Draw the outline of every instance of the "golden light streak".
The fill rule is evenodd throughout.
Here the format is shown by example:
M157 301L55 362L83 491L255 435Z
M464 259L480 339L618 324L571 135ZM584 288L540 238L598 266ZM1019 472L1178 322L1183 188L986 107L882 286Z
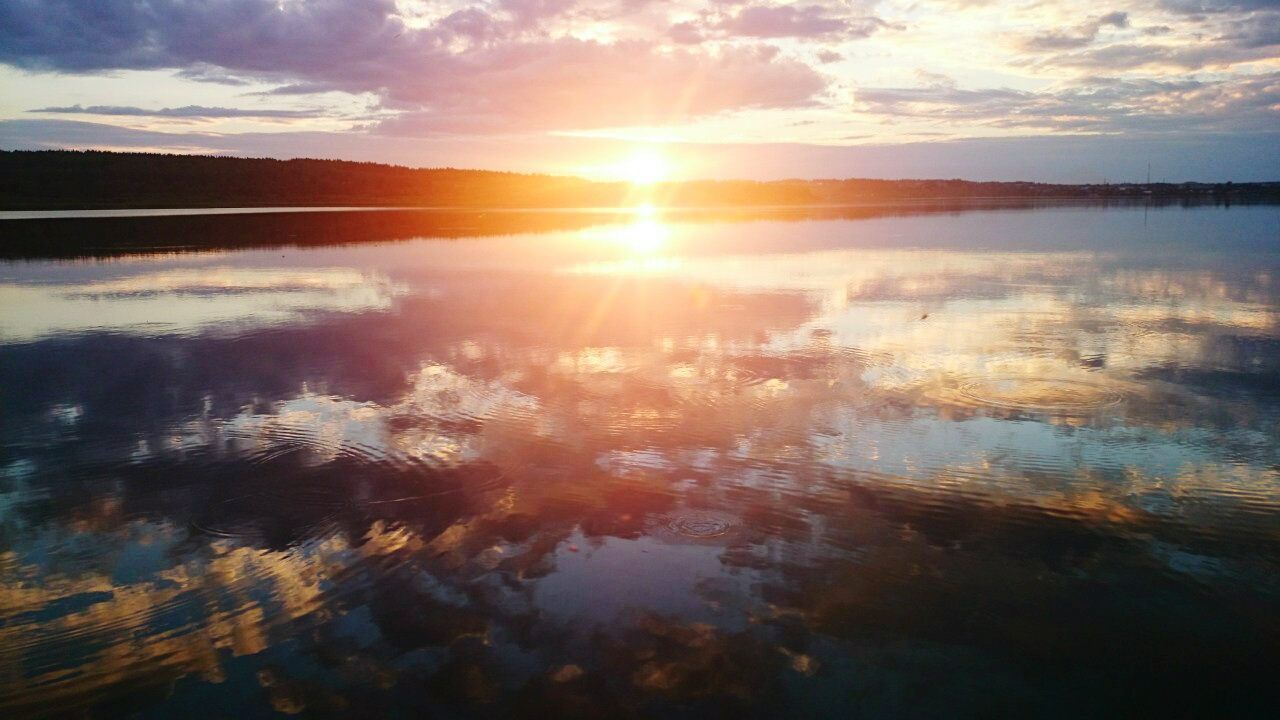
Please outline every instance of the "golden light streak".
M626 155L611 161L606 161L598 165L583 166L577 171L582 174L603 181L625 182L638 187L646 187L669 180L674 175L672 164L665 153L659 147L652 145L641 145L635 147Z

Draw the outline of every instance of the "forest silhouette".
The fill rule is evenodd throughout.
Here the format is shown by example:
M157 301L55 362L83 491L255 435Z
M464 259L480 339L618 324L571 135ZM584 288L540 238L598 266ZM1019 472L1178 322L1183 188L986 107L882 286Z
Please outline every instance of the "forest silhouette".
M1060 184L950 180L895 180L873 179L753 181L745 180L696 180L641 186L573 177L445 168L423 169L364 162L311 159L285 160L194 155L49 150L45 151L0 151L0 210L323 206L494 208L605 208L650 203L673 207L838 205L923 199L995 198L1144 198L1249 201L1280 199L1280 183L1138 183Z

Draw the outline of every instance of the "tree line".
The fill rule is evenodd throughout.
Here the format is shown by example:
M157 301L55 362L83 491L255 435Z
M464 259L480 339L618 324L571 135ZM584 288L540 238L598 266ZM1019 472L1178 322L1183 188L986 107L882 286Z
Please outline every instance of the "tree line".
M367 162L311 159L286 160L197 155L50 150L46 151L0 151L0 210L43 209L316 206L517 208L616 207L651 202L668 206L705 206L832 205L901 200L972 198L1152 198L1247 202L1280 200L1280 183L1135 183L1055 184L1024 182L980 182L961 180L892 180L870 179L751 181L685 181L638 187L622 182L603 182L574 177L444 168L423 169Z

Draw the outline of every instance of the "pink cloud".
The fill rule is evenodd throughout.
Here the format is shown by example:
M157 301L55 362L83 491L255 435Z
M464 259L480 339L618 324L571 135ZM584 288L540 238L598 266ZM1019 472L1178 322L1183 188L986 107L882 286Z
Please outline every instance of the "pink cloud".
M280 81L283 94L332 90L379 95L385 108L406 113L381 129L386 132L483 132L512 129L578 129L668 122L745 108L806 106L826 81L802 61L780 57L774 48L753 44L716 49L699 46L671 48L654 39L609 43L551 36L541 25L576 9L573 0L505 0L490 6L461 8L426 27L410 28L400 20L393 0L315 0L278 6L274 0L211 0L201 3L159 0L144 3L79 0L18 0L0 7L0 61L30 69L88 72L110 69L218 68L217 78L224 82L240 77Z
M780 57L775 49L766 46L726 48L718 52L690 49L660 51L654 44L638 41L604 44L562 38L554 41L501 46L460 57L451 57L411 77L402 77L389 92L389 97L400 104L421 107L383 125L382 132L403 133L555 129L660 124L749 107L796 107L808 105L825 84L821 77L804 63Z

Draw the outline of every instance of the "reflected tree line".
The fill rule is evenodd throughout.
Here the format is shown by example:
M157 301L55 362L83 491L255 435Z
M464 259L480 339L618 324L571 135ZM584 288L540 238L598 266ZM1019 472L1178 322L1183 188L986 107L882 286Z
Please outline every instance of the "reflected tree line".
M409 209L321 210L300 212L76 218L68 217L0 220L0 259L39 259L104 257L150 252L192 252L223 249L314 247L390 242L419 238L456 239L570 231L636 222L638 215L634 209L607 209L523 210ZM991 211L1032 211L1048 207L1103 206L1140 207L1186 201L1011 199L976 198L832 207L708 208L663 208L659 217L663 223L704 223L833 220L852 220Z

